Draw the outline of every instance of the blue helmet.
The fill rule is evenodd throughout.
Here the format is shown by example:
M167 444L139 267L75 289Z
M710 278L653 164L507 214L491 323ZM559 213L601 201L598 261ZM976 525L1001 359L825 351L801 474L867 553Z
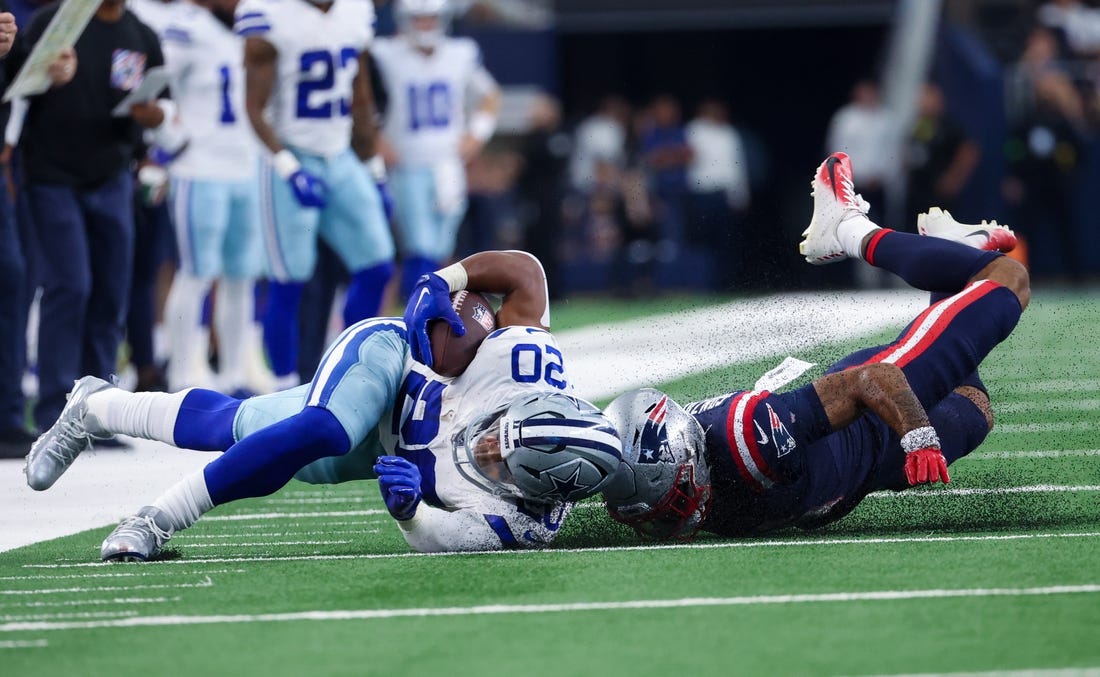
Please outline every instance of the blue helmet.
M559 393L539 393L518 398L503 408L473 421L455 436L453 447L455 463L464 476L492 493L537 502L565 502L581 500L602 491L621 467L622 446L615 429L596 407L584 400Z

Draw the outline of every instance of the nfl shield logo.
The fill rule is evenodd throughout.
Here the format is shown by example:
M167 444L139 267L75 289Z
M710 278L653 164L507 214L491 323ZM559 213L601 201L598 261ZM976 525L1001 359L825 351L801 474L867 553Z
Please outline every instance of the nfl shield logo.
M125 91L129 91L140 85L143 80L146 57L144 53L121 49L113 51L110 82L113 88Z

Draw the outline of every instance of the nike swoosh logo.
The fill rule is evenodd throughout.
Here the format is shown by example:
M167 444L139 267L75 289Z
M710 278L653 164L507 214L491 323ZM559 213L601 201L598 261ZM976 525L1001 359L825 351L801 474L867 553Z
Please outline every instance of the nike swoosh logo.
M835 166L841 162L837 157L830 156L826 161L826 168L828 172L832 189L835 197L839 198L840 197L838 192L835 175Z
M963 237L968 237L976 235L982 235L988 237L990 235L989 231L983 229L979 229L967 234L967 235Z
M756 441L761 445L766 445L769 441L768 437L760 426L758 422L754 421L753 422L759 437Z
M418 313L420 309L421 303L424 301L425 297L430 295L430 291L426 288L422 288L419 296L414 306L414 314Z

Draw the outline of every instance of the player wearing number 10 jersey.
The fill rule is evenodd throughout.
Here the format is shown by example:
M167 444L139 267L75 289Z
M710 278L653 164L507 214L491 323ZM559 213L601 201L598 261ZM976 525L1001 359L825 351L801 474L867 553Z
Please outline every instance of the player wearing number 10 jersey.
M260 140L270 152L261 170L261 221L272 281L265 325L265 339L274 371L283 386L297 385L298 310L304 285L316 263L318 234L332 246L353 276L343 314L347 325L378 314L382 293L392 271L393 245L378 189L371 180L362 162L373 154L373 105L365 51L373 37L373 4L368 0L337 0L330 2L295 0L243 0L236 9L235 32L245 39L246 103L248 116Z
M33 446L26 469L29 486L41 491L50 487L92 440L122 433L162 441L181 448L226 452L120 524L104 542L101 555L108 560L143 560L155 554L175 531L188 527L214 506L276 491L293 477L311 483L333 483L377 477L385 503L409 544L419 551L478 550L541 546L551 541L574 502L602 490L620 468L622 446L614 429L596 407L572 396L566 362L547 328L549 315L544 273L536 258L521 252L484 252L424 278L405 317L364 320L347 329L327 351L312 382L287 391L242 401L210 390L192 389L177 393L129 393L91 376L79 381L58 421ZM427 322L439 316L461 324L450 305L449 291L465 288L503 294L497 330L484 340L466 371L457 377L442 377L423 364Z

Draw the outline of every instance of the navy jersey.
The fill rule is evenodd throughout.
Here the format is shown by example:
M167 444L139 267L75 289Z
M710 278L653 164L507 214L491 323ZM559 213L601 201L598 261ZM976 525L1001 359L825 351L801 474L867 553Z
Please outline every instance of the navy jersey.
M909 487L903 473L904 456L898 436L878 417L868 412L841 430L833 432L812 384L787 393L741 391L685 406L706 431L706 458L711 471L713 502L702 529L728 536L755 534L787 526L815 527L834 521L850 512L868 492L881 489L899 490ZM982 280L924 310L892 343L855 352L832 366L830 372L876 362L895 364L901 368L939 435L944 454L950 463L977 447L989 430L983 415L969 399L951 393L959 385L979 383L975 371L984 357L1013 330L1022 310L1013 292L992 281Z

